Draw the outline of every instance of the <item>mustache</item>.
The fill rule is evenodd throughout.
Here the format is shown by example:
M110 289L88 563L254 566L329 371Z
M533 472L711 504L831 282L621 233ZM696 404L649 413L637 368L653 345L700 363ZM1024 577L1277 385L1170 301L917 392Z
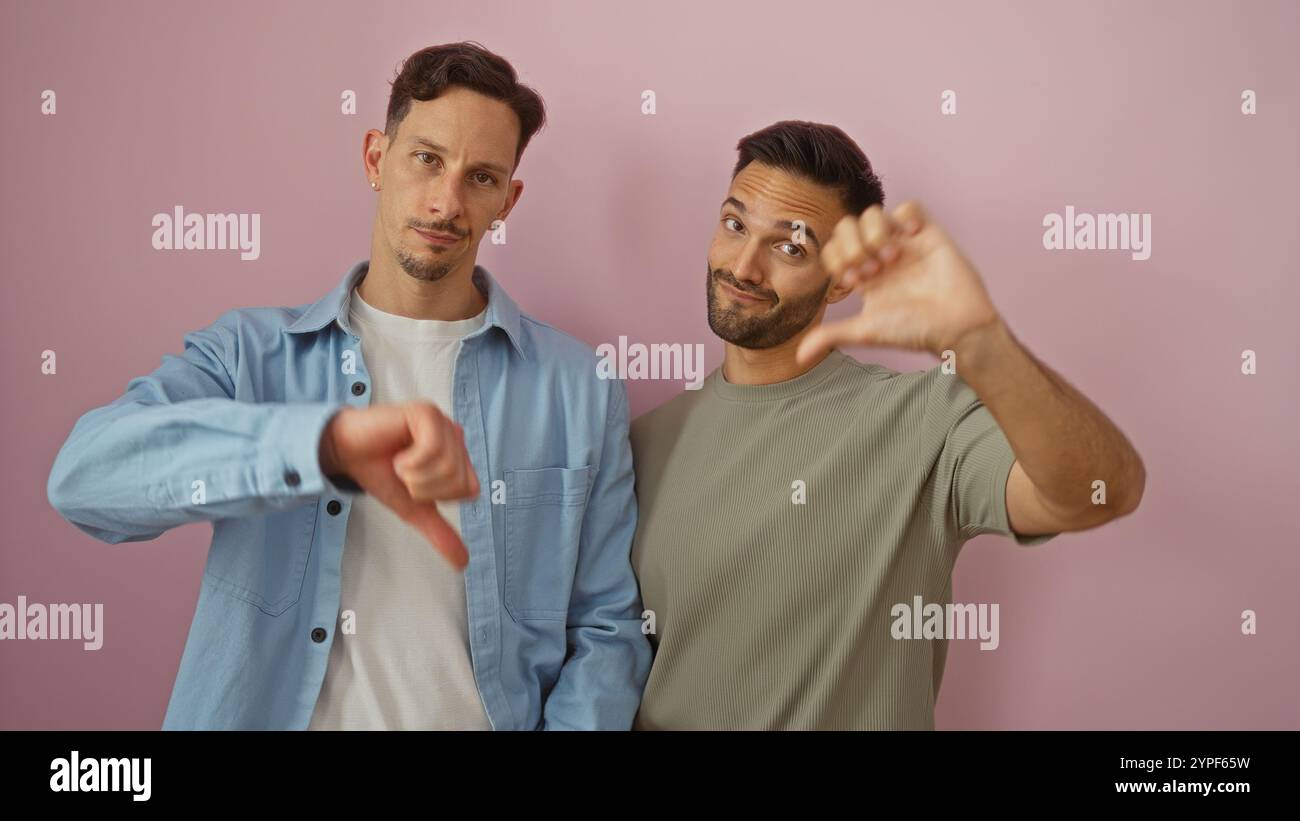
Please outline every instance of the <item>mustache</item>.
M410 225L417 230L429 232L453 235L457 237L464 237L469 232L457 229L451 223L436 223L428 226Z
M776 294L766 291L741 283L728 271L722 269L710 270L710 277L715 281L720 280L737 290L770 300L776 301Z

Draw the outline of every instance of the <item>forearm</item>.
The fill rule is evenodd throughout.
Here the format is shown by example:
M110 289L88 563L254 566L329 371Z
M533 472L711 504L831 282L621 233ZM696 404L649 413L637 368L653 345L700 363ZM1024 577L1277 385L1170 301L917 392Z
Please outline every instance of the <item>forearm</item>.
M652 648L641 627L642 601L629 557L638 519L632 453L628 436L629 420L625 387L613 382L600 461L584 522L579 559L571 598L567 634L569 654L544 709L545 729L628 729L632 725L651 666Z
M595 624L568 628L571 655L566 661L543 709L543 729L623 730L630 729L636 714L651 662L651 648L639 618L610 619Z
M652 650L648 637L642 632L642 602L629 557L636 521L636 504L631 484L630 453L624 439L619 458L606 465L605 475L613 484L599 486L584 535L570 604L566 634L568 655L543 709L544 729L630 729L651 667Z
M55 459L47 485L48 499L62 516L94 537L110 543L154 538L165 530L189 522L259 514L293 505L322 490L322 473L317 458L319 433L334 407L329 403L301 404L255 404L215 398L156 404L124 399L86 414L79 421Z
M963 335L954 345L957 373L972 388L997 421L1021 465L1045 503L1065 513L1087 516L1101 509L1119 515L1135 508L1143 492L1145 471L1141 458L1121 431L1095 405L1021 345L1002 319ZM1093 504L1095 481L1105 481L1106 504L1103 509Z

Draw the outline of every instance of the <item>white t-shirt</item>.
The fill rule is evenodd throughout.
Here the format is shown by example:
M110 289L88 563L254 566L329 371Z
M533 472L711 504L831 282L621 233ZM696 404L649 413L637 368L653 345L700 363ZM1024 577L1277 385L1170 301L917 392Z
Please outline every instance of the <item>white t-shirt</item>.
M358 494L349 515L341 572L341 606L324 681L308 729L492 729L472 672L464 577L412 526L367 494ZM461 338L484 325L486 310L474 318L452 321L413 319L383 312L364 302L354 288L349 317L361 339L362 357L371 377L374 404L425 400L434 402L445 415L452 416L452 378ZM458 502L438 502L438 510L451 527L460 534ZM349 610L355 617L347 624Z

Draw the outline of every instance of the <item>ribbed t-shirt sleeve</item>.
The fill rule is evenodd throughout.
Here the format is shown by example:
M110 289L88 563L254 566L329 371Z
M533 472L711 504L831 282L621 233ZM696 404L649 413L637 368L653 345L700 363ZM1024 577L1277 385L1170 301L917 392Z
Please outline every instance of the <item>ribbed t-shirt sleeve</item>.
M1016 458L1009 442L989 410L967 384L954 374L938 374L935 379L950 381L945 385L937 385L936 389L947 405L947 418L951 419L940 456L937 475L948 478L948 504L960 538L965 539L989 533L1010 537L1020 546L1035 546L1053 539L1058 533L1027 535L1017 534L1010 527L1006 504L1007 480Z

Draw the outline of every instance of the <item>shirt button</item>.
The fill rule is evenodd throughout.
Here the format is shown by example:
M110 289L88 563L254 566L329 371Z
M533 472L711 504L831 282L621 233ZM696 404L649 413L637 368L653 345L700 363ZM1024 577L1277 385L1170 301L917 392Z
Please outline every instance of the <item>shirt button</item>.
M331 515L338 515L343 507L338 500L330 500L327 505L327 512Z
M365 383L360 381L352 383L351 390L352 394L356 396L362 395L366 389Z
M299 473L295 470L290 469L286 471L283 478L286 484L291 487L295 487L299 485L301 480Z
M311 631L311 637L314 642L319 643L323 642L325 639L327 634L325 628L317 627Z

